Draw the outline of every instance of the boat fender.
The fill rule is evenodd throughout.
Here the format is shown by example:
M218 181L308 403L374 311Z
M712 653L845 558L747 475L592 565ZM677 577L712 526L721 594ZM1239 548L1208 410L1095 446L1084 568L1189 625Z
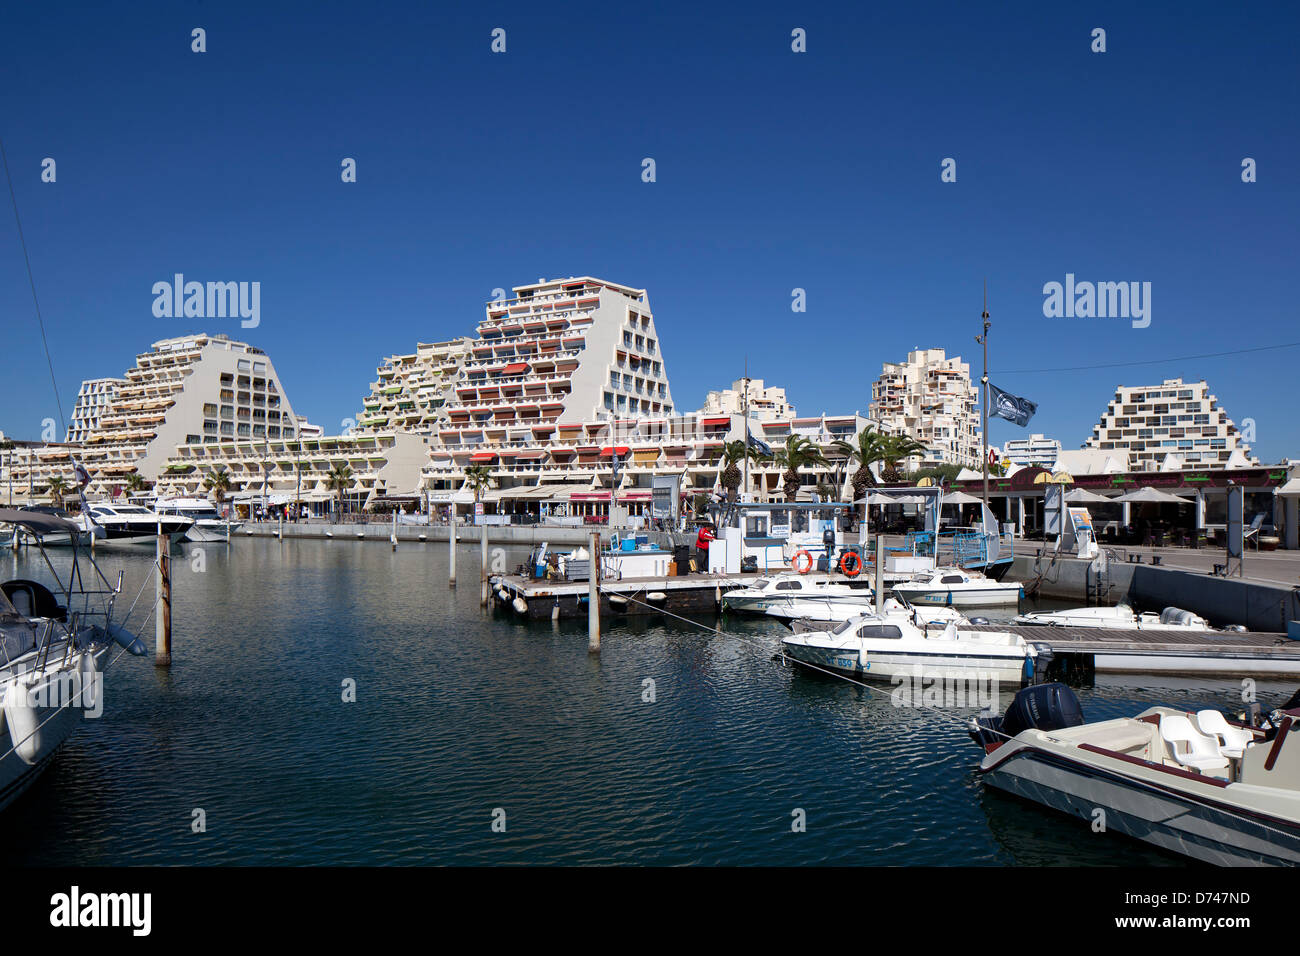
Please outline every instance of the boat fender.
M608 599L611 606L620 607L625 607L628 603L628 599L621 595L615 594L611 594Z
M801 549L793 555L791 562L791 568L800 574L807 574L811 569L813 565L813 558L807 550ZM801 563L801 558L804 559Z
M839 564L839 568L842 573L851 578L856 576L861 572L863 565L861 557L855 551L846 551L842 556Z
M663 592L656 591L647 593L647 600L651 602L660 603L666 601L666 594Z
M112 624L107 627L106 632L112 640L134 656L144 656L148 653L147 648L142 639L118 624Z
M527 603L522 597L517 597L513 600L512 605L515 611L521 614L527 613L528 607Z
M39 711L28 686L20 680L13 680L5 691L3 707L14 753L26 764L31 765L36 763L41 747L41 736Z
M95 711L99 704L98 693L101 686L98 679L98 670L93 651L83 651L79 672L79 677L76 702L84 709L88 711Z

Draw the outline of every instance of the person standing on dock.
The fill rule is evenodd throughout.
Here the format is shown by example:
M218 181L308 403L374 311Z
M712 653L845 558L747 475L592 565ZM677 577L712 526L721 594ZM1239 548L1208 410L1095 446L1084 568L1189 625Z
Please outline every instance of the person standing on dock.
M699 529L696 542L697 556L697 571L708 572L708 561L709 543L717 538L714 528L707 524L702 524Z

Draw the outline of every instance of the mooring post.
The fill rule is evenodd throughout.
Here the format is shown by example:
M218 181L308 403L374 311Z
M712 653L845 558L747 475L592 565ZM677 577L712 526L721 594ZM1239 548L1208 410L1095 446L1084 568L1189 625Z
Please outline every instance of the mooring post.
M277 537L281 540L283 540L284 514L283 510L280 510L278 516L278 526Z
M600 539L599 532L593 532L590 536L589 597L589 653L600 653L600 612L599 577L601 560Z
M392 515L392 528L390 536L390 540L393 551L396 551L398 542L397 537L397 510L395 506Z
M884 553L883 536L879 528L876 533L874 596L875 610L877 614L882 613L884 600L883 575L883 567Z
M456 584L456 545L457 541L456 520L456 516L454 510L454 505L452 505L452 509L449 519L449 588L455 588Z
M155 615L156 634L155 665L161 667L169 667L171 663L171 586L170 563L170 540L167 534L158 534L156 541L157 562L156 567L156 606Z
M481 606L486 607L489 601L488 561L488 525L484 522L481 526Z

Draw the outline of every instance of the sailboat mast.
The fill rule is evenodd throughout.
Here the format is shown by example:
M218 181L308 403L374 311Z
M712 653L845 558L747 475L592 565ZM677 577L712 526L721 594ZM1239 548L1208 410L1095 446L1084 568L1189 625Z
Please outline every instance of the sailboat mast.
M990 326L989 315L987 308L987 283L985 280L982 315L983 330L978 339L983 348L982 403L982 458L983 480L983 503L986 508L989 504L988 408L989 385L988 366L988 350L987 343Z

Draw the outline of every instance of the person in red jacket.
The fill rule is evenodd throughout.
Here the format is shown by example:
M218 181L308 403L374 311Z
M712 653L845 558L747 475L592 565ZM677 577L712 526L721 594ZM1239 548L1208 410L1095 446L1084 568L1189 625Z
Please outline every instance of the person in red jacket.
M696 544L697 552L697 570L702 571L708 571L708 555L709 543L716 539L715 531L711 525L702 525L698 531Z

